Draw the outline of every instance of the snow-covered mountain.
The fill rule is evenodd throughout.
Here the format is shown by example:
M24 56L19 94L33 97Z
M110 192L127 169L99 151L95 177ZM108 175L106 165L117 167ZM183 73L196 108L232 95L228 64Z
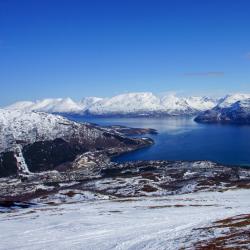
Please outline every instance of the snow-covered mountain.
M36 142L37 141L53 140L59 138L69 141L74 140L80 142L84 142L87 146L97 140L103 137L103 131L95 127L92 127L88 124L77 123L69 120L60 116L41 112L34 112L18 110L8 110L0 109L0 152L12 147L10 146L17 141L24 145Z
M170 94L162 96L157 96L149 92L143 92L141 93L131 93L118 95L108 99L103 99L102 101L98 102L93 105L87 110L90 114L99 115L107 115L112 114L116 115L123 114L127 115L132 114L144 115L151 114L167 114L171 115L186 114L190 114L205 110L208 108L214 107L215 101L207 98L197 97L182 98L175 95Z
M250 95L248 94L237 94L233 95L229 95L222 99L220 101L217 106L198 115L195 119L197 122L212 123L220 122L223 123L234 123L249 124L250 122Z
M91 114L103 115L104 114L125 114L139 112L143 112L147 111L148 112L157 111L159 108L159 99L151 93L130 93L126 94L123 94L119 95L109 98L104 99L96 103L88 108L88 112Z
M79 104L80 104L81 107L83 111L84 111L93 105L103 100L103 98L95 97L86 97L82 99Z
M234 94L227 95L219 100L218 103L217 108L226 108L230 107L230 106L238 101L242 101L250 98L250 94L238 93Z
M148 115L189 115L196 114L202 111L212 108L217 104L217 100L206 97L181 97L171 94L166 94L162 96L155 95L150 92L140 92L136 93L129 93L117 95L110 98L86 97L81 102L76 102L69 98L61 99L63 98L55 99L46 99L33 102L26 101L14 103L4 109L11 110L40 111L51 113L65 113L69 114L92 115L104 116L121 115L131 115L135 116Z
M151 144L148 140L128 138L113 130L86 123L79 123L71 121L58 115L51 114L40 112L17 110L8 110L0 109L0 176L7 176L16 173L17 169L28 169L31 171L40 171L49 169L53 169L58 165L72 162L76 156L87 151L102 150L106 150L114 148L118 149L131 150Z
M46 99L33 102L25 101L17 102L7 107L6 108L6 109L11 110L15 110L34 111L39 111L51 113L77 113L82 111L82 105L79 103L74 102L71 98L58 98L56 99Z

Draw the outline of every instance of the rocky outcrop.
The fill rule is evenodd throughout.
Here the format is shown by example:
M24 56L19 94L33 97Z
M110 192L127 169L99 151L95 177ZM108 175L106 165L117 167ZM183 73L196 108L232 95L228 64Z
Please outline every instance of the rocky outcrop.
M226 167L212 162L202 161L196 162L174 161L144 161L123 163L118 163L110 162L109 155L115 154L117 149L113 149L108 152L105 151L89 152L82 155L75 160L73 166L65 171L49 171L23 176L20 179L8 178L0 182L0 201L5 202L28 202L35 198L43 197L47 197L51 194L61 193L65 188L72 196L83 191L87 191L99 196L103 196L117 198L126 198L150 196L160 196L180 194L207 191L225 191L231 189L242 188L246 189L250 188L250 172L249 168ZM63 199L67 198L65 195Z
M5 177L15 175L18 173L17 163L14 152L4 152L0 153L0 177Z

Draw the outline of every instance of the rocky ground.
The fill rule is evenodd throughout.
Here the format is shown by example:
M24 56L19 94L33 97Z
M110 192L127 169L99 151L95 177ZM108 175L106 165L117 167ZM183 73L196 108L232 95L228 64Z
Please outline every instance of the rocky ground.
M78 157L73 163L71 168L62 171L57 170L21 175L16 178L2 178L0 184L0 200L2 204L11 204L17 202L28 202L35 198L40 198L47 197L56 193L65 193L65 189L67 190L66 194L74 195L83 191L88 191L97 195L104 195L113 198L123 198L153 196L161 196L190 193L204 191L222 191L240 188L248 189L250 186L250 169L246 168L226 167L210 162L203 161L197 162L190 162L150 161L143 161L123 163L115 163L110 161L110 156L118 153L118 148L106 151L88 152Z
M236 250L245 249L250 249L250 214L242 214L235 216L231 217L220 220L214 222L210 225L206 227L196 229L199 234L204 236L204 239L197 241L194 245L196 249L232 249Z

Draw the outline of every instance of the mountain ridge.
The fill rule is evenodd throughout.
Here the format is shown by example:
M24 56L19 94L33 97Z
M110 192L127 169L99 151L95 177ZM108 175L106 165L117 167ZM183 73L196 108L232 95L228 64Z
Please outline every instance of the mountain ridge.
M67 119L61 116L42 112L15 110L6 110L0 109L0 177L17 174L18 171L26 173L30 171L34 172L54 169L58 166L62 165L70 167L77 156L89 151L94 151L111 150L112 154L116 154L133 150L150 145L153 143L150 139L129 138L118 129L101 127L90 123L78 123Z
M220 117L220 113L231 112L230 109L233 109L237 102L241 102L241 103L250 98L250 94L242 93L229 94L221 98L216 99L205 96L203 97L199 96L181 97L174 94L156 95L150 92L136 92L121 94L108 98L92 97L84 97L81 101L77 102L68 97L69 98L50 98L32 102L30 101L20 101L3 108L5 110L37 111L55 114L87 116L108 117L151 117L174 116L197 116L196 121L202 122L202 116L207 118L204 121L210 116L214 118L209 120L215 119L215 116ZM244 110L248 113L248 108Z
M230 96L226 96L218 105L213 108L199 114L195 119L196 122L205 123L224 123L245 124L250 124L250 95L245 94L247 95L241 95L241 99L240 100L239 95Z
M156 95L150 92L137 92L133 93L120 94L109 98L89 97L84 98L79 102L74 101L70 98L43 99L34 102L26 101L17 102L3 108L9 110L41 111L51 113L62 113L69 114L90 115L97 116L104 115L108 116L119 115L135 115L135 116L160 114L161 115L184 115L182 114L192 115L211 108L217 104L218 100L208 97L201 97L197 96L187 97L179 97L173 94L166 94L162 96Z

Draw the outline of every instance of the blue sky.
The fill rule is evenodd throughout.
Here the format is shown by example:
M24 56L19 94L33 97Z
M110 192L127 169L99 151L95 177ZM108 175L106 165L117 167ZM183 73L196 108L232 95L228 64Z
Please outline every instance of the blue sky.
M64 97L69 96L75 99L80 99L85 96L111 96L122 92L149 91L156 93L171 91L184 95L222 95L230 92L250 92L250 1L246 0L150 0L118 0L114 1L106 0L21 0L0 0L0 105L5 105L18 100L31 100L49 97Z

